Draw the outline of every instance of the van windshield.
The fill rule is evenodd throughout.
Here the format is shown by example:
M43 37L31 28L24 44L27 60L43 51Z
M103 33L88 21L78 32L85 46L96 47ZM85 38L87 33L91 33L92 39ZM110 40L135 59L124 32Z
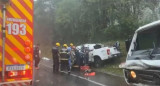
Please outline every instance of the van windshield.
M132 52L132 56L129 57L128 60L134 59L134 60L138 59L137 60L141 59L150 60L150 59L154 60L152 59L156 60L160 60L160 29L156 28L157 29L151 29L139 32L137 36L137 39L135 43L134 44L135 47L133 53ZM152 56L153 55L155 56Z
M160 29L156 28L157 29L152 29L141 32L139 32L137 37L136 44L134 45L136 45L135 49L136 51L141 50L146 50L156 48L154 47L159 48L160 46Z

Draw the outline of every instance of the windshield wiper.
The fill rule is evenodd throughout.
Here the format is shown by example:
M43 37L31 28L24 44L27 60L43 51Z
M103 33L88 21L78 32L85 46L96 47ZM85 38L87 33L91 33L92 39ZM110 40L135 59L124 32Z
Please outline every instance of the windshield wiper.
M153 43L153 49L150 53L149 55L150 59L152 59L156 56L153 56L153 54L157 49L157 48L154 42Z
M144 51L141 53L152 52L150 51L152 50L148 49Z

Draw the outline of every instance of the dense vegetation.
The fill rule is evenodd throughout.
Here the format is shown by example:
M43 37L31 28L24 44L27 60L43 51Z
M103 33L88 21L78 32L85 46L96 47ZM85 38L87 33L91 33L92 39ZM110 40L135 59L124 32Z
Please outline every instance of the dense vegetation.
M81 43L94 42L105 42L111 40L123 40L131 36L138 27L145 24L159 19L160 8L159 4L159 0L39 0L35 1L35 13L34 18L35 16L35 43L39 42L43 45L51 45L51 43L55 42L68 43L72 42L77 44Z

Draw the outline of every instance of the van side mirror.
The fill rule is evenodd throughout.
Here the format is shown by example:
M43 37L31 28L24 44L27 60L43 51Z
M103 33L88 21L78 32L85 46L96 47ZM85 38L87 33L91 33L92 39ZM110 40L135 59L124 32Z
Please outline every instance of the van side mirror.
M130 46L132 40L130 39L128 39L126 40L125 41L126 50L128 53Z

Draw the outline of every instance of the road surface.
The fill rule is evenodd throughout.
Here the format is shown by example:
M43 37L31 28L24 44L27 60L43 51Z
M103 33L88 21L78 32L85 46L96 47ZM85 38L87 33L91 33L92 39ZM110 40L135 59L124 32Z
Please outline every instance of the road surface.
M60 73L53 73L52 68L52 60L44 59L42 60L41 60L40 64L40 68L39 70L35 70L35 73L34 86L127 86L127 85L122 77L119 77L106 74L102 73L97 73L96 71L96 75L91 77L85 77L83 74L83 72L77 71L72 71L70 75L66 74L68 73L64 71Z

